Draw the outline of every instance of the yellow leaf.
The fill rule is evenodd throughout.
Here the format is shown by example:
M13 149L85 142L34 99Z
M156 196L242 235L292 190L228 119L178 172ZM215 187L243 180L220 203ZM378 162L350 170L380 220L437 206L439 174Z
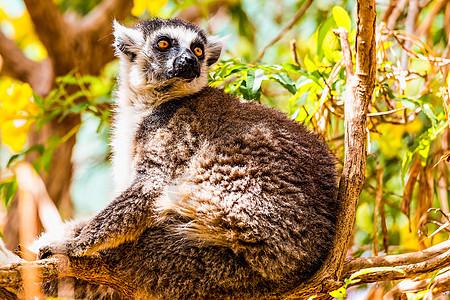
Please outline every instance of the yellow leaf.
M157 0L153 1L148 1L148 3L147 7L150 14L153 15L157 14L162 7L167 3L167 0Z
M148 11L151 15L153 15L157 14L162 7L167 3L167 0L134 0L134 5L132 9L132 14L135 16L139 16L143 14L146 8Z
M146 5L148 0L134 0L134 5L131 12L133 16L138 16L142 15L145 10L147 5Z

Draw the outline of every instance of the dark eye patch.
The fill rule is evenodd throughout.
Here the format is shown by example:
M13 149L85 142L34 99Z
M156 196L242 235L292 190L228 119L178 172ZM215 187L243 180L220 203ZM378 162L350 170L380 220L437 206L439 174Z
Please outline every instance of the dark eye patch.
M203 43L202 43L198 41L195 41L191 44L190 49L199 59L203 59L204 57L204 47ZM200 48L201 52L201 55L197 55L198 51L196 51L196 48Z
M173 40L166 36L161 36L156 39L156 43L154 44L154 48L160 51L166 51L172 47L173 45Z

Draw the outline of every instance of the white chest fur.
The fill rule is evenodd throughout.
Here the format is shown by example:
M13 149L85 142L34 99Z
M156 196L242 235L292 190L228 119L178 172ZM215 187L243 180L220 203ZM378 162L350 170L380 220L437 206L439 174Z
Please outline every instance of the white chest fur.
M137 130L145 115L143 111L131 105L121 105L116 109L116 113L111 144L113 152L112 161L114 185L114 193L116 196L129 187L133 180L135 175L134 169L135 138Z

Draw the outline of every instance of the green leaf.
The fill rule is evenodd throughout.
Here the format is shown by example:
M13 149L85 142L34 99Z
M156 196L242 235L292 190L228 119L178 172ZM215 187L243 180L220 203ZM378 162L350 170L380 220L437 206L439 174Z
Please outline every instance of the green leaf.
M11 167L12 164L17 160L22 158L26 155L33 152L37 152L41 155L44 151L44 146L41 144L36 144L38 145L33 145L33 146L17 154L11 156L7 163L7 168Z
M329 295L336 298L340 299L344 299L347 295L346 291L346 287L344 286L343 286L338 289L330 292L329 291Z
M247 77L245 87L247 88L243 89L242 88L243 94L245 99L250 100L255 100L259 101L261 89L261 84L264 77L264 75L263 70L259 69L256 70L256 71L252 69L248 69L247 73Z
M295 83L287 74L283 73L276 73L269 76L269 79L277 82L280 84L292 94L295 95L297 91L295 84Z
M431 142L429 139L422 139L420 143L419 144L418 149L417 153L418 152L422 165L423 166L425 167L427 163L428 155L430 150Z
M41 156L37 158L34 164L37 170L41 169L41 168L47 173L49 172L51 160L52 160L53 154L56 148L60 145L61 140L62 139L57 136L51 136L47 141L47 145Z
M403 105L413 110L413 104L417 107L421 107L422 111L427 117L431 122L434 129L437 126L440 120L436 115L429 104L425 101L428 101L427 96L423 96L418 99L415 99L401 95L396 98L401 100Z
M432 123L433 127L435 127L438 121L436 116L429 105L430 104L425 103L424 105L423 103L422 109L426 116L429 118Z
M405 156L402 162L401 173L402 184L404 187L404 180L406 176L408 170L412 162L413 156L414 156L414 152L408 151L405 155Z
M334 6L332 10L333 18L337 26L345 28L349 33L351 30L351 20L348 14L342 7L338 6Z
M4 201L5 206L7 206L14 197L16 195L18 188L17 182L14 178L14 180L1 183L0 184L0 193L3 195Z
M291 63L282 63L281 65L285 71L293 73L300 73L304 71L298 66Z
M262 82L264 77L264 73L263 70L259 69L257 69L254 74L255 74L255 77L253 83L252 92L253 94L257 93L257 92L261 87Z
M393 267L376 267L372 268L369 268L363 269L352 274L349 279L352 280L357 277L363 275L377 272L386 271L391 271L398 272L404 274L405 272L406 271Z

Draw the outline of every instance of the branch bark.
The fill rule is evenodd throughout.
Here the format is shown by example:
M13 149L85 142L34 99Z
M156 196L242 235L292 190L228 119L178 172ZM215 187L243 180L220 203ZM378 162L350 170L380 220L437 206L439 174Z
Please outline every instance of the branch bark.
M56 75L62 75L70 72L73 67L71 55L74 49L73 28L65 21L63 16L58 9L53 0L24 0L25 4L32 20L36 34L47 50L50 57L62 72Z
M409 292L417 292L425 290L430 286L429 294L439 294L450 290L450 272L446 272L437 276L433 279L417 280L406 280L402 281L388 292L384 297L384 300L388 300L401 299L401 296ZM431 297L426 299L433 299Z
M0 31L0 54L2 58L1 73L2 74L13 77L29 84L38 95L44 95L51 87L53 79L53 74L50 60L47 59L41 62L35 62L26 57L16 44Z
M106 0L102 2L87 15L82 19L80 28L85 34L95 35L100 38L111 33L111 26L113 18L123 19L128 16L133 4L131 1L125 0Z
M337 215L336 233L333 242L333 246L327 258L321 267L312 278L287 295L290 298L307 298L315 293L323 293L338 287L345 258L352 234L355 218L356 208L363 185L365 176L366 150L367 107L372 98L375 82L376 59L375 52L375 29L376 13L374 0L358 0L357 5L356 61L356 71L354 75L351 60L351 55L346 33L341 30L339 32L346 62L346 73L347 77L345 105L345 155L343 171L340 180L338 198L340 200ZM325 298L331 297L325 294Z
M100 255L76 258L62 255L56 255L48 259L11 264L0 268L0 287L16 287L23 284L22 272L24 268L32 269L39 275L38 282L42 282L70 276L79 278L92 283L106 285L115 289L132 299L135 297L136 290L126 279L121 277ZM378 271L358 276L359 282L354 285L367 283L408 278L413 278L450 265L450 241L446 241L424 250L412 253L364 258L356 258L345 260L341 278L348 278L354 273L362 269L384 267L395 267L405 273L393 271ZM406 280L404 284L400 284L390 292L393 296L410 291L418 291L426 288L431 280L414 281ZM433 281L436 285L437 291L447 291L450 286L450 274L447 272L436 277ZM287 297L305 299L318 292L315 286L304 287L302 294L293 293ZM324 285L323 293L329 290L334 286Z
M65 277L76 277L87 281L94 284L100 284L109 286L120 292L125 296L131 299L136 299L136 288L130 284L116 272L113 271L114 269L106 263L104 259L99 255L84 257L68 257L64 255L55 255L50 258L41 260L27 262L15 263L0 268L0 287L15 287L23 285L24 279L22 275L25 269L32 270L39 275L35 282L43 282Z
M436 270L450 265L450 241L446 241L439 244L418 252L396 255L392 255L362 258L346 259L342 274L342 278L348 278L354 273L362 269L384 267L394 267L405 272L403 273L392 271L378 271L358 276L360 280L359 284L381 281L410 278Z
M407 33L414 34L416 25L416 20L419 13L419 1L417 0L409 0L409 7L407 17L405 23L405 30ZM406 51L402 51L401 60L401 64L402 70L407 70L408 68L408 58L409 60L408 54ZM411 47L411 43L410 41L406 41L404 45L406 49Z
M365 178L365 169L367 136L366 132L367 124L367 107L372 97L375 80L375 20L376 16L374 0L357 1L357 13L356 54L356 73L352 75L351 69L347 67L347 83L345 105L345 153L344 166L340 181L338 198L340 202L336 235L333 246L322 272L336 279L340 278L341 272L354 224L356 208Z

